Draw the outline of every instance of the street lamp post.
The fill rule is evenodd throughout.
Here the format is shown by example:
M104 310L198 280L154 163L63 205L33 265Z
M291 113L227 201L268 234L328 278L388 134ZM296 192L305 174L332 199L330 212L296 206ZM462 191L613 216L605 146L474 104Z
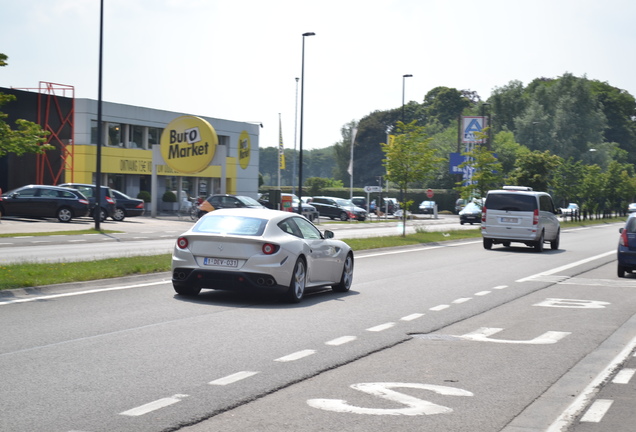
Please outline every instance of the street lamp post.
M301 91L300 114L300 124L299 147L299 159L298 182L299 198L298 211L302 216L302 177L303 155L303 124L304 102L304 74L305 40L305 36L313 36L316 34L312 32L302 33L302 55L301 78Z
M296 152L297 142L297 131L298 109L298 84L299 78L297 77L295 78L296 84L295 107L295 115L294 119L295 123L294 128L294 145L293 162L293 166L292 173L296 172L296 164L297 156ZM295 194L295 180L292 174L292 194Z
M402 122L404 122L404 113L405 95L405 78L414 76L411 74L407 74L403 75L402 102Z
M490 105L490 103L483 102L481 106L481 110L482 124L484 128L487 127L486 122L485 112L485 107L486 105ZM487 133L485 138L482 139L488 148L489 148L489 133Z

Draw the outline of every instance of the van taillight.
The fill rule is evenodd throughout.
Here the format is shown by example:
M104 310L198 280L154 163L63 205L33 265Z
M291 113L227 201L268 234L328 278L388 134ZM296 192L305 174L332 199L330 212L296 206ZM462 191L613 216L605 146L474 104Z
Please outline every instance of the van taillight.
M623 229L621 233L619 242L621 246L628 247L629 247L628 240L627 229Z
M487 210L485 206L482 209L482 222L486 222L486 210Z
M533 225L538 225L539 221L539 210L537 209L535 209L533 215Z

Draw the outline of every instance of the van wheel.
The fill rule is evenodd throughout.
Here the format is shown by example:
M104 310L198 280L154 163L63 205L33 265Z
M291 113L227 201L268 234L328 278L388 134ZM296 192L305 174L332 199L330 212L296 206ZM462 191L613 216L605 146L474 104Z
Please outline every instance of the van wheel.
M554 240L550 242L551 249L554 250L558 250L560 241L560 229L559 229L556 236Z
M544 233L543 230L539 239L535 244L534 247L535 247L535 251L540 253L543 252L544 248Z
M493 240L489 238L484 238L483 241L483 247L488 250L490 250L491 249L493 244Z

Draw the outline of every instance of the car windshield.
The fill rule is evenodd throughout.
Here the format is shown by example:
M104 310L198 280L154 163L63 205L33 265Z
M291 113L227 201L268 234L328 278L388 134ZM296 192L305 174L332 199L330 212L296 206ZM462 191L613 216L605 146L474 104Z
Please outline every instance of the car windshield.
M257 202L257 201L250 197L246 196L237 196L236 198L244 204L244 205L249 206L256 206L260 207L260 203Z
M222 215L217 215L211 213L200 219L198 223L191 229L195 232L204 233L225 234L234 235L257 236L262 235L267 224L267 220L258 218Z
M463 212L480 212L481 210L481 209L477 204L470 202L472 203L467 204L462 211Z

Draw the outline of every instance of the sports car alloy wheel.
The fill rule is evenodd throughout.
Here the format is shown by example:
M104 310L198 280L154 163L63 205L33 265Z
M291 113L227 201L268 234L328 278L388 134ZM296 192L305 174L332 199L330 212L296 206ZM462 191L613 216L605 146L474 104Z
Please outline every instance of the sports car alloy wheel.
M288 300L293 303L297 303L301 301L304 295L305 288L306 282L306 270L305 263L302 258L299 258L296 263L294 269L291 280L289 289L287 293Z
M345 292L349 291L352 284L354 263L353 262L353 257L350 253L346 258L343 266L343 270L340 282L332 287L333 291L340 292Z

